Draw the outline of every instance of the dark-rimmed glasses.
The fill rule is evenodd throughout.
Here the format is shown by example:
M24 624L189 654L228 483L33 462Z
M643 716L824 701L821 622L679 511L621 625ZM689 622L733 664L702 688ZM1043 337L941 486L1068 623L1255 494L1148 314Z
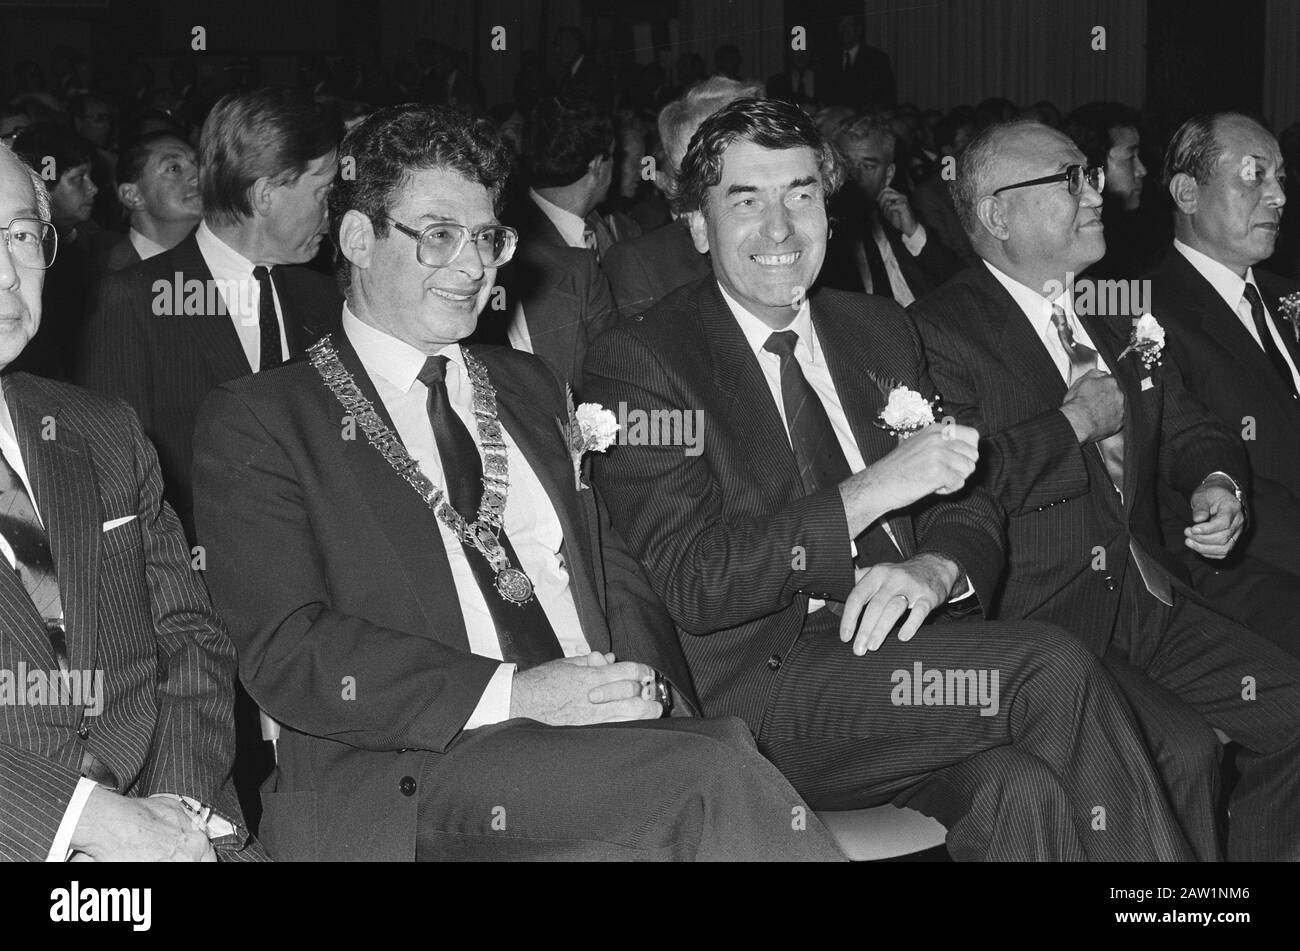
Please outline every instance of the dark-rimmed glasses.
M1004 191L1037 185L1054 183L1063 181L1067 182L1070 196L1081 195L1084 182L1100 194L1105 184L1105 172L1103 167L1072 164L1062 172L1001 187L991 193L994 197Z
M483 267L494 268L503 265L511 259L517 245L518 233L512 228L500 225L484 226L472 232L465 226L454 222L433 223L419 231L404 225L389 216L388 220L397 230L417 241L417 260L421 265L431 268L439 268L447 266L457 259L472 237Z
M52 223L36 218L21 217L12 219L7 228L0 228L9 254L15 264L32 269L48 269L54 262L57 251L57 232Z

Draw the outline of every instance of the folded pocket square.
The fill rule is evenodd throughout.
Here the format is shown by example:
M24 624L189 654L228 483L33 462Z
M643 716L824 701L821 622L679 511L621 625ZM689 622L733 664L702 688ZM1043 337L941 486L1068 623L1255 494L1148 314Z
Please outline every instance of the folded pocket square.
M114 519L107 522L103 523L102 532L107 532L120 526L128 523L136 518L136 515L129 515Z

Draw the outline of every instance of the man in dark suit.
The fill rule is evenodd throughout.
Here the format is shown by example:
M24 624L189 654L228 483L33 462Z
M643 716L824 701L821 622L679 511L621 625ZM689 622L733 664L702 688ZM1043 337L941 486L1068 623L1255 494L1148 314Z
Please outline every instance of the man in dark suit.
M586 100L550 97L539 102L528 115L524 129L522 162L528 189L509 211L509 220L526 242L541 242L560 247L587 249L600 261L619 238L596 209L609 192L614 170L614 128L611 113Z
M995 617L1047 621L1065 626L1105 662L1123 687L1148 738L1185 830L1201 858L1216 857L1217 746L1211 726L1241 744L1240 778L1231 794L1228 856L1233 859L1300 858L1300 664L1251 631L1212 611L1179 578L1179 563L1161 545L1156 505L1156 471L1188 500L1191 524L1185 534L1194 550L1216 559L1230 551L1242 528L1245 458L1236 435L1209 416L1186 391L1173 359L1157 365L1158 333L1147 353L1123 354L1133 322L1077 312L1068 277L1102 256L1105 244L1099 216L1102 170L1091 169L1068 136L1033 121L997 124L978 134L959 159L954 197L973 244L985 260L911 308L947 412L981 432L984 464L976 482L993 493L1008 517L1008 572L990 606Z
M961 269L961 261L917 221L907 197L893 187L896 136L889 124L874 114L847 119L837 130L834 141L847 165L851 187L842 191L834 209L835 225L827 247L826 262L819 276L822 286L889 297L905 307L935 288Z
M240 648L241 671L250 693L282 726L277 773L264 793L263 835L273 856L294 859L632 858L828 859L838 853L785 780L759 756L738 720L658 719L670 694L677 714L695 709L690 679L662 608L577 474L562 387L542 362L509 349L462 346L492 290L496 268L510 257L515 235L496 221L510 153L490 126L441 107L403 106L377 111L350 133L341 147L356 160L356 179L340 179L329 199L345 305L341 330L313 348L311 361L224 385L209 397L195 438L199 535L211 551L209 583Z
M197 155L194 148L173 132L159 131L140 136L122 149L116 172L118 199L129 216L129 231L93 264L98 275L119 271L173 248L192 233L202 217Z
M254 857L229 777L234 737L230 721L235 653L191 565L179 523L163 497L156 457L132 412L121 404L71 386L16 372L0 385L0 742L0 860L205 860ZM49 201L43 183L5 146L0 146L0 367L10 365L40 324L42 285L55 251Z
M634 240L616 243L602 259L601 265L609 279L621 317L630 318L644 312L672 291L711 273L708 256L697 252L685 220L675 216L673 221ZM762 95L757 84L739 83L724 77L713 77L699 83L660 111L657 121L664 153L664 166L655 170L655 187L672 203L676 177L691 137L705 118L735 99Z
M841 48L825 67L819 83L824 104L846 106L856 110L875 109L893 107L896 103L895 79L888 55L881 50L867 45L864 40L864 26L862 16L841 16L837 24L837 35Z
M1253 120L1235 113L1191 118L1173 138L1166 158L1165 179L1175 204L1175 242L1160 265L1149 274L1151 309L1168 331L1168 347L1191 392L1221 422L1243 436L1251 470L1247 480L1252 518L1230 559L1208 561L1186 545L1183 529L1190 519L1185 500L1166 490L1161 497L1167 542L1189 568L1195 587L1218 607L1294 654L1300 653L1300 397L1300 355L1295 318L1288 322L1279 300L1300 291L1300 285L1254 267L1272 254L1285 201L1281 156L1276 140Z
M590 343L614 322L616 313L608 282L591 253L534 242L521 244L510 263L498 271L498 286L478 324L472 342L506 345L538 356L560 380L577 389L581 384L581 368Z
M595 468L615 525L645 566L675 621L705 712L743 716L765 752L815 808L850 808L894 801L934 815L948 827L948 849L956 858L1175 858L1187 855L1130 716L1097 662L1063 633L1041 624L923 623L933 611L970 613L989 603L1002 564L998 516L986 493L962 490L977 460L973 430L932 424L903 442L874 425L896 381L929 414L932 393L916 333L897 304L829 290L806 296L823 258L827 227L825 203L843 178L839 157L805 114L786 102L742 98L704 120L682 165L680 195L700 251L710 250L714 276L675 291L640 319L620 324L596 342L586 361L586 396L617 408L628 429ZM1013 707L952 694L922 700L914 691L961 668L972 678L995 669ZM1110 832L1095 835L1084 804L1106 803ZM826 603L847 600L857 575L867 596L838 615Z
M327 277L297 266L314 258L326 233L326 195L336 173L336 130L303 92L288 89L267 88L226 97L210 113L200 141L204 219L195 232L170 250L103 280L85 338L76 380L84 386L123 399L135 409L159 454L168 499L193 539L191 468L194 417L204 396L216 385L302 357L308 345L337 318L340 297Z

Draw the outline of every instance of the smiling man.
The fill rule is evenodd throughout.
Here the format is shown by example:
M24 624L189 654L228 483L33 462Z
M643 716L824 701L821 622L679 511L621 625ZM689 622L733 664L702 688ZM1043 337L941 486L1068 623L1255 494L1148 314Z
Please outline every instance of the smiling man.
M282 726L278 772L264 792L264 834L274 857L300 860L613 859L833 859L839 856L819 823L792 828L791 809L807 811L792 788L757 752L739 721L684 716L696 707L688 673L663 608L598 508L592 489L578 485L563 427L569 418L562 385L536 356L507 348L463 344L490 298L497 270L512 258L517 235L497 220L510 154L490 125L449 108L409 105L379 110L349 133L342 150L356 161L356 177L339 181L330 202L339 284L346 296L341 329L312 348L311 362L219 387L204 406L196 436L196 499L200 537L209 550L209 584L239 646L242 676L250 693Z
M1130 320L1076 313L1067 275L1081 272L1106 251L1100 212L1103 177L1066 135L1033 121L995 125L977 136L959 157L953 200L982 261L910 309L923 338L933 377L955 419L979 431L983 465L973 482L994 495L1007 515L1008 573L988 607L996 618L1053 622L1071 631L1104 662L1128 696L1184 828L1200 859L1214 859L1220 853L1216 820L1220 749L1212 727L1241 744L1240 777L1231 794L1227 852L1230 859L1300 859L1300 664L1258 635L1210 609L1182 580L1180 565L1163 547L1156 504L1157 474L1181 496L1186 519L1175 528L1191 550L1215 560L1232 552L1244 525L1245 456L1236 433L1212 418L1185 389L1178 360L1124 352L1133 332Z
M703 446L620 444L596 461L596 476L618 527L667 603L706 711L742 716L767 754L815 808L850 808L892 803L916 807L948 826L948 850L959 859L1176 859L1187 855L1124 706L1097 662L1052 626L956 620L991 603L1004 555L999 517L986 492L963 488L978 459L974 429L930 424L902 441L876 425L895 385L911 388L913 405L934 397L915 330L897 304L879 297L824 289L809 295L826 253L828 200L844 177L838 156L804 113L783 101L743 99L704 119L682 164L679 187L697 249L711 255L712 274L675 291L644 314L597 339L586 363L586 397L654 417L702 413ZM936 696L915 705L897 687L915 669L992 674L1011 703L985 707ZM1100 836L1089 827L1089 808L1102 803L1119 826Z

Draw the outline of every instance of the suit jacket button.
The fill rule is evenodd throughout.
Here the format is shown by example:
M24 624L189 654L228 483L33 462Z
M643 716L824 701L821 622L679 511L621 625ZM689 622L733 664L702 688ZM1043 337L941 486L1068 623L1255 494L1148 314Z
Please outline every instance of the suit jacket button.
M1117 583L1113 576L1107 575L1104 580L1105 586L1108 591L1114 591L1117 587Z
M399 789L403 795L409 797L415 794L417 787L416 780L410 776L405 776L400 780Z
M767 661L767 665L771 671L779 670L782 660L780 655L772 654Z

